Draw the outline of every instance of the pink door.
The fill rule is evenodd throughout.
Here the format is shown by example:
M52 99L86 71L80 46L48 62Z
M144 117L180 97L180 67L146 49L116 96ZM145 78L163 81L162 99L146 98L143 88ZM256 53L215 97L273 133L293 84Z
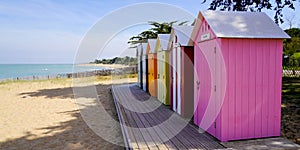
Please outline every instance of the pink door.
M216 121L218 113L216 109L218 99L216 99L216 58L217 44L214 39L209 41L206 41L198 44L195 48L195 54L194 58L195 64L195 75L194 80L195 78L194 84L195 82L194 103L195 101L194 107L196 107L195 121L194 122L201 128L213 135L216 135Z

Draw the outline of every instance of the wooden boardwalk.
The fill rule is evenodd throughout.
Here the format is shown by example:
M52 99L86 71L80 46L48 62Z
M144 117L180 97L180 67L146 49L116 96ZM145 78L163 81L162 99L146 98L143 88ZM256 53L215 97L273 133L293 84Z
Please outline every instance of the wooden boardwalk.
M182 118L167 107L163 105L156 99L152 97L134 85L119 85L117 86L113 86L112 91L121 124L124 139L128 149L223 149L224 147L215 139L206 133L204 132L200 132L198 128Z

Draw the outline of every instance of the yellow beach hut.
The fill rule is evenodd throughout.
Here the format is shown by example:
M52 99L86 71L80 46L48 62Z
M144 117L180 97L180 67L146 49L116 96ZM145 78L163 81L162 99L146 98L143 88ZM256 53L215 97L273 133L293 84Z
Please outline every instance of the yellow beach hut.
M157 80L158 78L157 86L158 100L160 100L163 104L168 105L170 105L169 94L169 57L170 51L166 48L168 48L169 38L170 38L170 34L158 34L155 50L157 51Z

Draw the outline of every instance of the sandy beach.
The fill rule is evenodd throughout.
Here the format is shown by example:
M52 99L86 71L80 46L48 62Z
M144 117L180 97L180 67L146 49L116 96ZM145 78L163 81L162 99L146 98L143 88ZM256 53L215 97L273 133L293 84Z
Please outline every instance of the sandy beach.
M85 149L123 149L123 147L108 142L94 133L84 121L75 102L72 87L72 79L52 79L54 80L36 81L20 81L16 82L0 83L0 104L1 102L0 109L0 149ZM97 92L102 104L109 115L116 120L118 120L112 97L110 93L110 88L112 83L109 77L95 82ZM123 143L122 134L118 124L111 125L106 128L108 129L113 126L115 131L110 136L115 139L115 142L122 146ZM114 83L136 82L137 78L132 78L128 79L123 79L113 80Z

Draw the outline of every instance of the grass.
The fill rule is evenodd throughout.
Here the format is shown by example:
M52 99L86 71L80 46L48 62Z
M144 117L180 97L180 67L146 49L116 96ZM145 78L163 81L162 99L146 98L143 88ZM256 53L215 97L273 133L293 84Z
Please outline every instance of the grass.
M298 104L299 104L300 100L300 78L283 78L282 83L282 101L283 103L287 103L287 101L292 101Z
M300 136L298 132L300 131L300 125L299 127L300 121L300 78L290 78L284 77L282 81L282 100L281 123L282 127L281 130L282 136L283 136L299 144L300 144Z

